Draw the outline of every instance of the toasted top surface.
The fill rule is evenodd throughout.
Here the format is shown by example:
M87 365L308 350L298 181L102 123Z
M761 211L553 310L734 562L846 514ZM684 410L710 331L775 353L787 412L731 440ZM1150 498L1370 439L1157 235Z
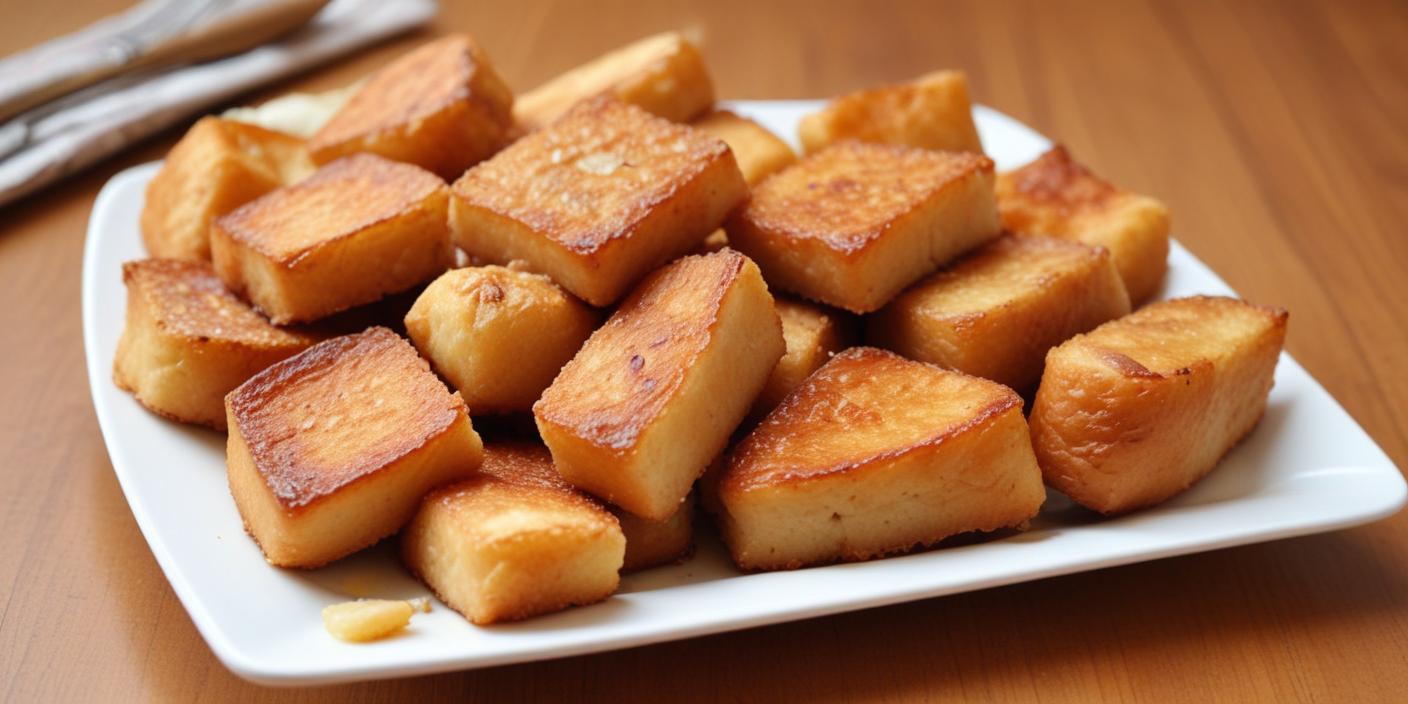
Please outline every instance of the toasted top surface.
M415 451L442 433L467 412L463 401L448 390L407 342L386 328L374 327L362 333L330 339L262 371L227 396L234 423L247 444L256 467L276 498L287 510L302 508L380 470Z
M1264 335L1287 324L1288 313L1283 309L1261 306L1230 297L1195 296L1150 304L1126 316L1104 324L1089 333L1077 336L1058 347L1052 354L1058 356L1090 354L1127 376L1149 378L1174 375L1201 361L1224 358Z
M433 492L426 500L448 512L468 537L484 542L512 538L525 532L570 529L601 530L616 527L619 522L596 501L575 489L559 475L545 446L533 443L497 443L486 445L479 475Z
M969 108L966 75L960 70L938 70L905 83L873 87L837 97L814 119L823 119L834 133L865 141L883 141L903 137L913 139L916 135L904 133L903 125L930 123L944 116L934 114L935 101L945 101L956 107ZM915 145L930 148L941 147L935 144ZM971 138L976 148L978 136L972 133Z
M1055 209L1067 214L1101 209L1111 200L1123 192L1075 161L1064 146L1057 145L1033 161L1013 171L1002 175L1000 195L1016 198L1031 205Z
M661 411L685 378L686 372L711 341L723 298L749 267L757 268L749 259L731 249L708 254L685 257L649 275L622 303L615 314L593 334L534 406L535 416L556 425L572 428L578 435L598 445L618 449L631 448L643 428Z
M676 32L667 32L647 37L612 51L561 74L520 97L515 113L529 122L550 118L566 111L575 103L607 92L631 88L633 83L648 79L652 75L662 73L674 58L683 54L698 54L698 49Z
M520 441L508 441L486 444L484 450L484 461L479 471L483 475L510 484L552 489L583 498L585 503L597 505L595 501L579 491L562 477L554 465L550 452L546 446L539 443Z
M1020 409L1022 401L1016 393L998 384L909 360L879 349L858 347L841 352L816 371L735 448L720 487L724 491L738 491L805 480L852 471L874 461L898 457L914 449L934 445L983 423L1010 409Z
M513 96L495 72L481 48L468 35L452 35L426 44L400 57L372 75L368 80L310 141L314 149L368 136L429 117L456 101L475 100L505 125L511 118L508 110Z
M293 182L311 173L314 167L308 154L305 141L299 137L256 125L212 116L201 118L167 159L177 158L180 153L179 147L189 139L193 142L205 142L210 151L198 150L191 156L198 168L209 168L208 159L215 158L217 150L236 155L250 167L264 171L272 178L284 183Z
M491 304L508 316L537 306L585 305L568 295L547 276L493 265L477 267L468 267L447 271L429 285L424 295L453 297L466 316L479 316L478 307Z
M958 317L985 312L1009 302L1040 293L1064 277L1085 274L1110 259L1107 250L1051 237L1012 235L1000 238L948 268L938 272L902 294L895 305L911 306L927 317L939 318Z
M793 239L814 239L843 252L856 251L882 235L896 218L906 214L951 183L976 172L993 170L993 162L985 156L967 152L942 152L849 141L833 145L768 178L753 190L753 197L742 212L742 217L767 233Z
M356 233L366 228L413 211L446 186L437 176L415 166L391 161L371 154L358 153L328 163L302 182L273 191L218 219L216 224L239 241L286 266L296 265L301 258L319 246Z
M630 234L640 220L728 152L727 144L690 128L670 122L608 97L581 103L560 120L525 137L469 171L453 185L455 194L469 204L518 221L581 254L595 251L614 238Z
M725 110L715 110L695 120L693 126L724 141L734 153L740 169L750 184L754 184L795 158L794 152L786 142L753 120Z
M305 334L278 328L226 289L209 262L149 259L123 263L123 279L130 295L140 297L163 332L194 340L236 343L260 348L297 347L312 344L313 338Z

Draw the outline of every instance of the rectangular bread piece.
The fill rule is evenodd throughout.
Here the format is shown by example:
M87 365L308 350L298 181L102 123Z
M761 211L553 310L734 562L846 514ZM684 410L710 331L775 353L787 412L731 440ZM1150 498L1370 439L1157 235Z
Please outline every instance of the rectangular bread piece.
M537 425L562 475L575 485L647 520L664 520L675 513L708 463L721 451L755 399L784 350L781 326L765 283L753 262L731 249L712 254L686 257L650 275L588 340L533 407Z
M331 339L266 369L226 396L229 431L227 463L230 488L245 525L271 564L288 567L315 568L364 548L399 530L411 517L428 490L472 474L482 461L482 446L460 397L451 394L409 343L385 328L372 328L360 334Z
M417 167L362 153L335 160L295 186L275 190L218 219L212 229L212 252L216 271L230 289L248 299L278 324L312 321L410 288L443 272L455 262L446 217L449 189L438 177Z
M1154 198L1123 190L1102 179L1073 159L1064 147L1057 146L1032 162L1016 170L998 175L996 183L997 202L1004 228L1015 233L1057 236L1109 249L1135 307L1149 299L1159 290L1166 270L1169 247L1170 215L1166 206Z
M473 415L528 411L567 361L572 358L600 321L599 313L562 290L546 276L495 266L457 268L440 276L423 291L404 319L409 337L439 373L458 389Z
M1286 331L1287 312L1230 298L1198 296L1155 303L1070 340L1050 352L1030 417L1033 442L1046 482L1082 505L1104 514L1116 514L1160 503L1189 488L1214 468L1222 457L1253 428L1263 414Z
M999 236L997 212L993 196L993 162L974 153L937 152L894 146L843 142L810 156L765 180L726 225L729 244L756 260L771 286L860 314L876 311L904 288L967 251Z
M696 247L747 195L747 187L726 144L694 129L662 120L630 105L604 98L579 105L561 120L522 139L489 160L473 168L454 184L451 215L456 245L486 263L506 264L519 259L530 269L551 276L559 285L595 306L610 306L647 272Z
M1067 339L1129 312L1130 304L1121 279L1106 250L1050 237L1006 236L990 244L906 290L866 321L866 341L910 358L993 380L1024 393L1035 389L1047 351Z
M322 165L357 152L371 152L392 160L414 164L449 181L459 177L469 167L493 154L509 142L513 127L511 91L495 71L486 54L470 36L461 34L430 41L393 61L369 77L351 98L308 142L314 159Z
M279 187L290 185L312 173L314 166L304 140L295 136L232 120L208 116L196 122L166 156L160 169L147 186L140 222L144 244L151 257L197 261L207 261L211 258L209 229L215 219Z
M749 417L760 421L812 373L830 360L831 356L849 346L856 336L853 316L812 303L776 296L774 302L781 322L786 351L770 374L763 390L755 402Z
M983 152L982 146L973 117L965 73L941 69L905 83L871 88L835 98L821 111L805 116L798 126L799 137L806 152L813 153L837 142L847 140L900 145L936 150Z
M1045 497L1018 395L995 383L902 358L875 348L850 348L815 372L734 449L717 484L721 531L736 564L747 570L776 570L833 562L863 560L931 545L954 534L1022 526L1037 513Z
M536 130L558 119L579 103L605 94L668 120L684 123L707 110L714 102L714 88L702 55L697 47L676 32L667 32L647 37L615 50L560 75L521 96L514 106L514 116L523 130Z
M222 431L226 426L224 396L263 369L314 344L314 337L303 332L277 328L224 288L208 262L150 259L123 264L123 279L127 289L127 315L114 362L114 383L133 394L140 404L158 414L177 421L207 425Z
M604 600L617 590L627 543L616 517L597 502L575 490L559 476L545 447L528 443L494 443L484 447L484 462L476 476L429 493L402 537L402 560L442 601L477 625L517 620Z
M789 145L780 138L753 120L726 110L714 110L694 120L692 126L727 143L733 153L746 182L752 187L772 174L796 162L797 156Z

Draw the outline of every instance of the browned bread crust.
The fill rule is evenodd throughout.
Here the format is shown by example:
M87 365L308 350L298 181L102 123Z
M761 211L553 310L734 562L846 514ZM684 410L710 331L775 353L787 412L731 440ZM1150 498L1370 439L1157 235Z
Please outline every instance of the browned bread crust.
M857 313L876 311L905 287L954 258L1000 234L992 190L993 164L988 158L974 153L935 152L896 146L843 142L810 156L771 177L754 189L750 201L727 222L728 243L756 260L772 286Z
M1004 228L1016 233L1047 235L1077 240L1088 245L1104 247L1110 251L1132 301L1137 306L1158 291L1166 271L1169 246L1170 217L1168 209L1156 199L1123 190L1102 179L1073 159L1064 147L1058 145L1024 167L999 175L996 184L997 200Z
M545 447L527 443L498 443L485 446L484 462L477 476L430 493L402 537L402 557L408 568L450 606L476 624L511 621L604 600L616 591L627 544L617 518L600 504L577 491L559 476Z
M446 219L448 188L438 177L417 167L363 153L345 157L323 167L302 182L269 193L218 219L210 232L216 271L230 289L250 300L277 324L311 321L400 292L440 274L455 262Z
M1160 503L1185 490L1212 470L1229 449L1254 428L1263 413L1286 330L1287 312L1230 298L1200 296L1155 303L1070 340L1050 352L1031 414L1032 439L1046 482L1084 506L1106 514L1116 514Z
M909 357L1001 383L1022 392L1033 391L1039 379L1047 351L1074 335L1130 312L1130 304L1121 279L1107 251L1054 237L1005 236L906 290L867 320L867 341Z
M489 263L505 264L519 259L533 270L550 275L560 285L595 306L613 303L650 270L696 247L747 194L747 186L726 143L697 131L653 116L633 106L604 98L578 105L561 120L522 139L489 160L473 168L455 183L451 213L456 243L469 254Z
M113 373L115 385L133 393L138 402L154 412L177 421L207 425L222 431L226 427L224 396L259 371L312 345L316 340L307 333L278 328L225 289L208 262L150 259L124 263L122 276L128 292L126 321L114 361Z
M512 129L512 93L495 71L483 49L468 35L453 35L426 44L410 52L373 74L367 81L309 142L313 158L322 165L356 152L372 152L392 160L412 163L451 181L469 167L493 154L509 142Z
M561 473L575 485L643 518L660 521L674 514L705 466L721 451L785 349L780 324L757 266L736 251L684 257L648 277L568 363L533 408L537 425Z
M1017 395L1002 385L908 360L875 348L853 348L839 354L811 376L735 448L715 485L722 532L735 562L744 569L787 569L836 561L862 560L933 544L953 534L1021 526L1038 512L1045 495Z
M372 328L363 333L330 339L263 371L229 394L226 403L230 434L227 457L231 489L246 526L272 564L313 568L355 552L396 531L409 519L426 490L473 473L481 459L481 444L460 397L451 394L406 341L385 328Z

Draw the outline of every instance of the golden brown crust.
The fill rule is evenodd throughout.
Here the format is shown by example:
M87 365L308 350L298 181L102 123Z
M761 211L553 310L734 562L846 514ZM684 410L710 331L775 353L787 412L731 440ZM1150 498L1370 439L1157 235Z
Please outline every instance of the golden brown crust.
M461 482L437 489L424 499L424 505L437 504L459 518L470 529L481 526L479 519L499 511L540 508L546 510L581 509L580 516L588 517L602 529L619 529L619 521L602 503L577 489L561 477L554 465L548 448L538 443L518 441L485 444L484 459L477 475ZM487 531L475 534L480 541L513 540L513 536ZM478 491L479 487L491 483L513 488L504 491L491 493Z
M982 152L982 145L974 123L965 74L960 71L936 71L906 83L876 87L837 97L821 111L804 117L797 130L807 153L816 152L829 144L848 139L878 143L898 144L928 149Z
M167 155L161 169L148 185L140 220L143 240L148 252L155 257L194 260L210 259L209 227L215 219L280 186L295 182L314 170L303 139L245 123L209 116L197 121Z
M541 489L560 493L581 504L599 509L603 508L601 503L578 490L563 478L554 465L548 447L539 443L520 441L504 441L485 445L484 463L480 466L480 474L516 486Z
M1046 482L1082 505L1105 514L1118 514L1159 503L1189 488L1214 468L1222 456L1254 427L1263 412L1286 329L1287 312L1229 298L1201 296L1155 303L1052 349L1031 414L1031 437Z
M237 423L253 461L277 501L290 513L300 511L418 450L467 414L462 400L449 393L407 342L386 328L372 328L363 333L327 340L254 376L226 397L231 418ZM342 389L351 389L358 402L353 404ZM361 403L368 398L378 399L372 404Z
M404 318L408 335L420 351L461 395L474 415L527 411L601 322L600 313L563 291L549 277L499 266L454 268L437 278L421 294Z
M1169 245L1170 216L1167 208L1155 199L1123 190L1102 179L1074 160L1063 146L1056 146L1032 162L1016 170L999 175L994 186L1003 226L1014 233L1044 235L1073 239L1088 245L1104 247L1110 251L1133 303L1138 304L1153 296L1164 276Z
M586 254L598 252L613 240L629 237L644 217L671 198L716 160L731 157L726 143L668 122L607 97L580 104L550 128L531 134L466 174L453 185L454 193L466 203L529 226L571 252Z
M325 162L355 151L368 151L415 163L448 179L459 175L466 167L488 156L507 142L512 120L512 93L494 70L483 50L468 35L454 35L420 46L374 74L335 116L308 143L318 161Z
M805 482L825 476L844 474L879 461L890 460L936 445L989 422L993 418L1023 403L1015 392L995 383L952 373L874 348L856 347L835 355L782 402L765 420L734 449L718 488L723 494ZM945 397L946 391L963 400L940 413L925 411L929 399ZM904 386L893 386L894 379L906 379ZM922 420L914 414L926 414Z
M867 321L867 341L911 358L993 380L1022 391L1034 389L1047 351L1070 337L1130 312L1129 298L1108 251L1059 238L1013 235L999 239L904 291Z
M755 121L726 110L715 110L694 120L692 126L726 142L736 158L739 168L748 184L754 186L773 174L798 160L796 155L788 144Z
M755 401L750 417L759 420L778 405L793 390L836 353L847 347L855 336L853 317L848 314L811 303L778 296L773 300L781 323L787 350L770 375L766 385Z
M1013 192L1030 201L1052 207L1065 216L1077 211L1101 209L1120 192L1114 186L1097 176L1084 166L1074 161L1064 146L1057 145L1030 163L1011 173L1010 186ZM1018 220L1008 226L1018 231L1025 230L1026 221Z
M743 271L748 259L731 249L714 254L686 257L650 275L622 303L613 316L587 340L582 352L566 365L533 408L540 420L573 430L578 437L604 448L626 449L633 446L644 428L648 427L674 395L696 357L706 349L718 324L719 302ZM575 401L589 392L595 401L588 406ZM599 398L606 389L614 394L609 398ZM680 292L697 292L701 295L680 296Z
M898 146L842 142L809 157L761 183L736 218L773 237L794 241L813 240L848 256L858 255L905 215L968 174L993 171L993 162L981 154L927 151Z
M371 154L355 154L327 164L301 183L274 191L216 220L216 226L224 234L286 268L295 268L317 250L353 236L369 227L416 211L425 201L446 189L444 182L433 174L411 165L394 162Z
M1215 334L1217 322L1249 314L1264 319L1273 331L1285 331L1289 314L1282 308L1255 304L1231 297L1198 295L1152 304L1070 341L1063 353L1084 349L1094 353L1126 377L1150 379L1186 375L1190 366L1225 352L1221 347L1225 341ZM1151 340L1162 341L1152 345Z
M497 443L484 446L484 463L477 475L428 493L418 514L403 533L402 559L411 572L434 591L439 599L477 625L518 620L570 607L596 603L615 592L625 545L618 519L598 502L575 489L559 476L546 448L536 443Z
M556 120L578 103L607 94L671 121L684 122L704 111L714 102L713 85L699 49L676 32L666 32L641 39L566 72L521 96L513 108L515 117L525 131L538 129Z
M276 327L227 290L208 262L148 259L123 263L123 280L131 296L140 296L160 331L195 343L241 345L257 349L302 348L314 343L314 337L302 332Z

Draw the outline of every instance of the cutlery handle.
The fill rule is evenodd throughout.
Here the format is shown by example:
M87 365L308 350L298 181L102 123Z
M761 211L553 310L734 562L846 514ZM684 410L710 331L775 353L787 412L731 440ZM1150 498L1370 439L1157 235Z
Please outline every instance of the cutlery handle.
M132 46L132 55L125 60L99 62L76 71L59 73L51 80L0 98L0 120L7 120L26 111L83 88L116 76L139 70L161 68L179 64L204 61L250 49L303 25L313 18L329 0L271 0L233 11L208 23L147 46Z

